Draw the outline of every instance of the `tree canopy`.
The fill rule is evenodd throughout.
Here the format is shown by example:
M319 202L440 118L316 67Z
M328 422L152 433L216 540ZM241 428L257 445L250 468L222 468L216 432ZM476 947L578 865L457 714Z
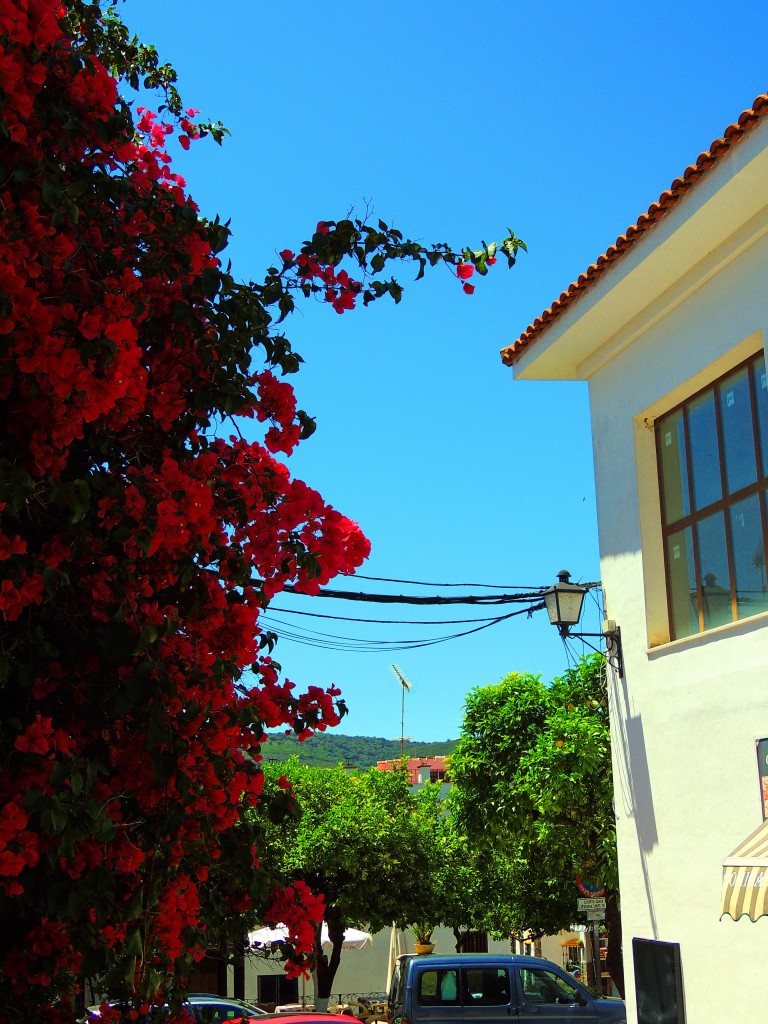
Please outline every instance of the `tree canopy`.
M261 847L264 858L288 886L300 881L325 897L325 919L333 948L330 958L323 955L318 925L315 948L319 998L328 998L339 961L344 930L351 926L377 931L395 922L402 927L425 917L427 905L432 906L434 853L436 846L433 811L422 812L420 801L412 794L406 771L346 771L342 766L330 769L301 765L295 758L281 765L265 764L265 794L283 794L283 800L295 801L297 815L272 822L259 807L251 816L261 819L264 832Z
M621 945L617 911L618 883L610 737L604 661L600 655L592 655L549 685L533 674L511 674L497 684L474 689L467 698L459 744L451 759L451 812L475 843L480 839L496 844L511 860L514 928L552 934L574 921L578 879L584 888L604 888L613 912L608 917L614 948ZM620 989L624 986L614 956L608 965Z
M320 220L302 244L285 250L259 283L239 283L223 261L229 229L201 217L165 147L172 136L185 148L206 134L222 140L222 126L200 123L177 95L174 72L95 0L0 0L0 572L0 685L4 712L0 728L0 1021L12 1006L26 1021L69 1021L86 977L101 991L125 997L140 1017L154 1000L179 1005L188 971L213 937L239 933L256 909L286 922L299 949L308 947L307 924L322 917L322 901L308 890L276 888L242 824L243 811L261 798L260 748L265 728L292 727L300 737L336 724L345 710L337 689L296 691L269 655L275 639L259 627L260 611L288 582L309 595L337 573L351 573L369 552L362 530L288 472L283 459L315 428L284 378L301 364L281 326L299 298L313 296L338 314L403 290L388 273L392 261L449 265L463 288L503 255L513 264L519 239L455 252L445 245L424 247L385 225L352 218ZM152 110L123 97L147 88ZM250 419L257 441L244 438L237 419Z

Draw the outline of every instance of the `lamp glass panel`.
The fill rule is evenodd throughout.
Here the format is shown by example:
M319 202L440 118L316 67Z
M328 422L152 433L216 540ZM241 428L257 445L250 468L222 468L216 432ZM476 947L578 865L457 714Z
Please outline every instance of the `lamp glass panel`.
M584 598L584 593L581 589L567 590L558 590L559 616L559 621L564 624L573 625L578 623Z

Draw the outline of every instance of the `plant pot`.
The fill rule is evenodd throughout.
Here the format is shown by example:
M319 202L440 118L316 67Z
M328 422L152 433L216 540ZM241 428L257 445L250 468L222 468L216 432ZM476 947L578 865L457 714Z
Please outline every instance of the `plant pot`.
M436 945L432 942L423 943L418 941L414 943L414 949L415 953L420 954L428 954L433 952Z

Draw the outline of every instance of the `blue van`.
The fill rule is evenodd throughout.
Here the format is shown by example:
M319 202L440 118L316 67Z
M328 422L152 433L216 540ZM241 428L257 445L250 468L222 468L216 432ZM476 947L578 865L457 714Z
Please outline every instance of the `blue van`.
M626 1008L621 998L598 997L555 964L547 960L530 956L485 954L417 955L406 954L398 958L388 995L390 1024L506 1024L528 1021L540 1024L603 1022L626 1024Z

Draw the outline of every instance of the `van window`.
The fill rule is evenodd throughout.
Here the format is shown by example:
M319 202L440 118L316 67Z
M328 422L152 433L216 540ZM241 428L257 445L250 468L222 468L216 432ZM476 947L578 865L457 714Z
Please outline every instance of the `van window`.
M539 1004L546 1003L570 1004L577 1002L577 989L554 973L542 968L520 968L520 978L526 1002Z
M398 1007L402 1008L404 1004L407 972L407 962L399 959L395 965L388 998L390 1008Z
M440 970L426 970L420 973L418 981L417 1000L420 1005L429 1006L459 1005L458 971L454 969L444 969Z
M464 991L464 1005L482 1005L489 1006L510 1004L510 989L507 971L503 968L489 967L472 968L464 969L463 975L465 984Z

